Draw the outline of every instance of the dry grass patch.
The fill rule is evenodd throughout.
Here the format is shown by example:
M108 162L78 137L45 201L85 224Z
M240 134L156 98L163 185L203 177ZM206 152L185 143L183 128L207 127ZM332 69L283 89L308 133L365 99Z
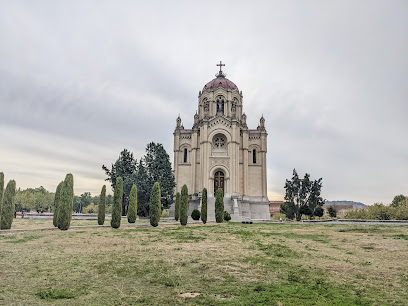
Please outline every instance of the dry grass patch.
M404 239L408 228L401 226L380 226L372 227L339 225L237 224L191 225L181 227L161 224L159 228L88 228L64 231L25 232L0 235L0 298L6 305L21 304L31 305L48 303L55 305L71 304L100 305L180 304L189 303L201 305L224 304L302 304L307 305L348 304L408 304L407 290L408 280L408 241ZM187 298L181 294L201 293Z

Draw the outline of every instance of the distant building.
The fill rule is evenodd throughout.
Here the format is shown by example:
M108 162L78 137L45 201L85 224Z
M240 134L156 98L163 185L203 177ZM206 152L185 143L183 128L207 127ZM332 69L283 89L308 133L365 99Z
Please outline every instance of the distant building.
M269 204L269 211L271 215L274 214L279 214L280 212L280 207L282 203L283 205L284 201L270 201Z

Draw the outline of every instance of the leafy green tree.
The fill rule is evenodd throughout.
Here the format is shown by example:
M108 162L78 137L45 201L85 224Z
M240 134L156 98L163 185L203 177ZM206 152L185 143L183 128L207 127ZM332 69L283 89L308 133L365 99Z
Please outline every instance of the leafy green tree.
M207 189L205 188L203 188L202 195L201 212L201 219L204 224L206 224L207 220Z
M188 218L188 205L189 207L188 198L188 190L187 185L183 185L183 186L181 190L181 195L179 212L180 216L180 224L184 226L187 224Z
M324 210L323 208L319 206L320 207L316 207L314 214L316 216L320 218L321 217L324 215Z
M162 212L161 217L164 218L168 218L169 216L169 211L167 210L162 210Z
M368 218L371 219L386 220L390 220L391 218L391 211L389 206L386 206L382 203L376 203L370 207L369 212Z
M312 215L312 211L308 205L302 205L301 207L300 205L299 211L300 215L305 215L311 217Z
M333 206L329 206L327 210L330 217L335 218L337 217L337 209Z
M62 189L64 185L64 181L63 181L59 183L57 187L54 199L53 218L53 223L54 227L57 227L58 225L58 219L57 215L58 211L58 206L60 205L61 201L61 197Z
M367 207L366 209L362 209L350 210L346 212L345 219L355 219L390 220L408 220L408 199L404 200L406 201L402 201L396 206L390 206L392 205L387 206L380 203L376 203Z
M313 216L316 207L320 207L325 203L324 199L320 196L320 192L322 185L322 178L315 181L310 181L310 175L306 173L303 179L299 178L299 177L295 169L293 171L293 175L291 180L286 180L285 187L286 190L285 195L285 201L292 203L295 211L296 220L300 222L302 214Z
M113 205L113 195L109 194L110 195L106 196L106 205L109 207Z
M10 229L12 224L15 210L15 205L14 200L16 192L16 183L14 180L10 180L7 185L4 193L3 200L2 210L1 215L1 219L0 226L1 230L6 229Z
M176 221L178 221L180 216L180 194L178 191L176 194L175 209L174 214L175 214L174 216Z
M67 230L69 229L72 216L73 208L73 199L74 195L73 188L73 174L67 174L65 178L63 186L61 190L60 204L57 207L57 227L61 230Z
M125 217L127 215L127 211L130 192L132 187L135 182L135 177L137 166L137 160L133 157L133 153L125 149L120 153L119 157L114 164L111 165L111 169L108 169L104 164L102 167L108 177L106 180L111 182L113 190L115 189L117 179L121 176L123 186L122 203L122 213Z
M218 223L222 223L224 219L224 207L223 194L223 190L220 188L218 188L216 192L215 209L215 214L216 222Z
M1 215L3 199L4 187L4 173L2 172L0 172L0 221L1 219Z
M128 213L127 215L129 224L130 223L135 223L137 216L137 190L138 192L136 185L133 185L133 186L130 193L129 202Z
M98 225L103 225L105 220L105 214L106 196L106 185L103 185L99 199L98 206Z
M83 208L82 211L83 214L93 214L98 212L98 205L96 205L93 203L91 203L91 204Z
M46 190L43 186L39 186L41 187L33 189L35 201L34 208L38 213L42 213L51 209L53 203L54 195Z
M39 188L28 188L24 190L19 190L21 189L16 190L15 203L15 211L26 211L35 210L39 213L44 213L42 212L53 210L54 198L54 193L47 191L44 187L40 186Z
M229 212L225 211L224 212L224 220L226 221L230 221L231 220L231 216Z
M116 184L114 190L114 199L113 203L112 212L111 227L114 228L118 228L120 227L122 212L123 189L123 181L121 177L117 177L119 178L116 178Z
M175 186L175 180L169 156L165 150L162 144L152 142L147 145L146 152L144 159L149 177L151 182L159 182L161 191L161 204L165 209L169 208L172 203L173 199L173 193Z
M405 202L406 198L403 194L402 194L395 196L391 204L389 205L392 207L397 207L401 204Z
M290 220L294 219L296 211L296 207L295 207L294 203L290 202L285 202L280 205L280 213L285 214L286 218L290 219Z
M82 213L83 208L84 208L91 204L92 202L92 197L90 192L84 192L84 193L80 195L79 200L79 207L78 212L81 213Z
M160 186L158 182L156 182L153 186L151 191L149 207L149 211L150 223L153 227L157 227L160 219L161 213L161 200L160 202L161 197L161 193Z
M408 220L408 198L406 198L405 201L400 201L397 207L390 207L390 213L391 219L398 220Z
M73 211L76 213L80 213L82 209L81 206L80 196L74 195L73 204Z
M191 214L192 219L195 220L199 220L201 215L200 211L198 209L194 209Z

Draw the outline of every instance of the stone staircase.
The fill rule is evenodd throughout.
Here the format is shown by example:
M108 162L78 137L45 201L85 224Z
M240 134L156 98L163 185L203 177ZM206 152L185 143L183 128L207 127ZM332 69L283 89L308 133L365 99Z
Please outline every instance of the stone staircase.
M231 217L231 221L237 222L241 222L242 221L242 217L240 216L240 212L238 206L239 205L234 206L234 200L229 197L224 197L224 210L230 213ZM215 197L208 197L207 202L207 220L210 221L215 221Z
M231 217L231 221L235 222L252 223L250 215L246 210L242 210L242 206L238 205L238 200L230 197L224 197L224 210L230 213ZM215 222L215 197L207 197L207 222ZM192 210L195 209L201 210L201 206L200 201L197 201L196 204L192 204L190 200L189 211L189 218L190 218ZM170 217L174 217L174 204L169 208Z
M208 197L207 200L207 221L215 221L215 197Z

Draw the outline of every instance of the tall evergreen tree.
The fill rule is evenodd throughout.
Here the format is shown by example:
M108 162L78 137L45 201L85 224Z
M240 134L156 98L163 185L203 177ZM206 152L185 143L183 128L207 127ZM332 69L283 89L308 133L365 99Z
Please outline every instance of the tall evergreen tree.
M161 193L160 186L158 182L156 182L153 186L151 191L149 207L149 211L150 223L153 227L157 227L160 219L161 213L161 200L160 202L161 197Z
M125 148L120 154L118 159L115 163L111 165L111 169L108 169L104 164L102 167L108 177L106 180L112 182L112 187L114 190L116 185L118 177L121 177L123 186L122 198L122 214L125 216L127 213L130 191L134 183L136 173L137 165L137 161L134 157L132 153Z
M105 215L106 197L106 185L103 185L99 199L98 206L98 225L103 225L105 220Z
M125 149L121 152L118 160L108 169L104 164L102 167L108 177L106 180L111 181L113 190L116 185L116 181L119 176L123 178L123 186L124 190L123 194L122 211L123 215L127 215L127 210L130 192L134 183L138 189L138 216L149 216L149 199L151 190L155 182L159 182L162 196L161 201L162 207L169 208L173 200L173 191L175 186L174 175L170 161L167 153L161 144L151 143L147 145L146 151L146 155L140 159L138 164L132 153Z
M322 208L325 202L325 200L321 197L322 179L321 177L320 179L312 181L311 184L310 188L310 192L308 200L308 204L310 213L309 217L317 216L319 217L320 212L324 212L323 208Z
M155 182L159 182L162 196L161 203L164 208L169 208L172 203L173 199L175 183L174 175L169 157L162 144L152 142L147 145L145 158L145 162L147 169L148 174L151 183Z
M175 207L174 216L176 221L178 221L180 216L180 194L178 191L176 194Z
M61 189L61 195L57 209L57 225L60 230L67 230L69 229L72 216L73 208L73 199L74 195L73 186L73 174L67 174L64 181L63 186Z
M216 191L215 210L215 214L216 222L218 223L222 223L224 219L224 207L223 194L223 190L220 188Z
M2 172L0 172L0 221L1 219L1 215L3 199L4 187L4 173Z
M321 196L322 178L314 181L310 181L310 175L306 173L303 179L301 179L295 169L293 171L293 175L291 180L286 180L285 187L285 195L284 199L291 204L286 207L292 207L297 221L300 221L302 214L313 216L317 207L322 207L325 201Z
M205 188L203 188L202 195L201 212L201 219L204 224L206 224L207 220L207 189Z
M58 207L60 204L62 187L64 186L64 181L63 181L58 184L54 198L53 217L53 223L54 227L57 227L59 225L57 224L58 216L57 218Z
M137 215L147 217L149 214L149 201L151 189L154 182L151 183L147 171L146 167L145 167L143 158L139 160L137 168L137 173L135 183L138 189L138 203L137 210L138 208Z
M112 215L111 224L112 228L118 228L120 227L122 212L123 189L123 181L121 177L116 178L116 185L114 189L114 200L112 210Z
M2 229L10 229L13 221L15 209L15 203L14 203L16 191L16 183L14 180L10 180L5 190L3 198L3 202L2 209L0 227Z
M127 216L128 218L128 222L131 223L135 223L137 216L137 190L138 192L136 185L133 185L133 186L130 193L129 200L129 204Z
M188 190L187 185L183 185L181 192L181 198L179 211L180 217L180 224L184 226L187 224L188 218Z

